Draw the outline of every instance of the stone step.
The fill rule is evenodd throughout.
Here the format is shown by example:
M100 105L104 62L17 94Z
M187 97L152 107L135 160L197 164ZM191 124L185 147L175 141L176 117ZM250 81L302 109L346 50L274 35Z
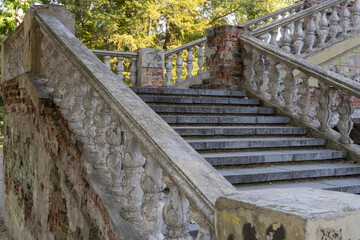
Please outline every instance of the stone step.
M324 139L313 138L285 137L279 137L277 138L228 138L224 139L220 138L206 139L191 139L185 140L196 150L217 150L236 149L259 148L273 148L296 147L307 147L324 146L326 142Z
M307 133L306 128L299 127L285 126L174 126L173 128L179 135L184 136L239 136L260 135L303 135Z
M290 123L290 118L286 117L278 116L226 116L216 115L206 116L184 115L159 115L169 124L286 124Z
M288 162L311 161L317 161L330 160L341 159L345 157L345 152L332 150L324 150L320 149L318 150L299 150L273 151L247 152L237 152L215 153L205 153L201 154L210 164L214 166L237 165L255 164L268 163L284 163Z
M144 101L148 103L155 103L188 104L209 104L207 105L219 104L224 105L222 104L237 105L258 105L260 104L260 100L256 99L238 98L212 97L204 97L182 96L174 96L170 95L168 96L146 95L139 95L140 98Z
M328 163L322 163L320 164L313 164L291 165L286 165L258 168L247 168L231 167L222 169L218 169L219 173L223 175L227 180L233 184L250 183L266 182L286 180L293 180L311 178L319 178L341 176L345 176L356 175L360 174L360 164Z
M275 114L275 110L273 108L257 107L238 107L218 106L214 106L188 105L162 105L149 105L155 112L162 113L184 113L189 114L193 113L198 114L252 114L257 115L255 114L270 115Z
M132 90L136 93L140 95L144 94L175 95L183 95L204 96L210 96L217 97L221 96L234 97L245 97L247 92L243 91L239 91L219 90L195 89L186 89L164 88L151 88L135 87L131 87Z
M322 189L329 190L338 191L351 193L360 194L360 177L346 177L348 178L326 179L311 181L306 181L287 183L278 183L280 184L275 183L258 185L254 186L255 185L247 185L241 184L235 186L240 191L245 191L261 189L272 188L288 188L309 187Z

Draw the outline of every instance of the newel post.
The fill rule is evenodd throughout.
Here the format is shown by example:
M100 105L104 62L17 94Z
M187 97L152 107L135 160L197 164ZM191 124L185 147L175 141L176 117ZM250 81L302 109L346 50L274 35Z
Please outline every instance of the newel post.
M207 40L205 48L205 54L210 74L210 87L213 89L231 89L231 90L239 88L243 79L243 65L240 41L239 42L238 36L243 33L248 31L248 29L240 26L223 25L221 26L213 27L206 30Z
M136 86L149 87L164 87L164 64L165 60L164 55L164 50L162 49L142 48L138 50L139 56L137 62L137 79Z

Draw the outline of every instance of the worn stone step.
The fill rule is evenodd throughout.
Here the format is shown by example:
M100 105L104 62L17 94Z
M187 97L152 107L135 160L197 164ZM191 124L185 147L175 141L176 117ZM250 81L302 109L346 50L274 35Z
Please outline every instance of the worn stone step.
M266 163L283 163L288 162L311 161L332 160L337 159L341 159L345 157L345 152L332 150L324 150L320 149L318 150L300 150L272 151L248 152L238 152L216 153L205 153L201 154L208 162L214 166L235 165L257 164Z
M307 147L324 146L326 141L323 139L315 138L281 137L276 138L231 138L223 139L219 138L205 139L191 139L185 140L196 150L216 150L235 149L258 148L272 148L295 147Z
M346 178L338 178L326 179L311 181L304 181L288 183L282 183L278 184L274 183L269 184L269 183L253 186L255 185L247 185L241 184L235 186L240 191L245 191L261 189L272 188L288 188L309 187L322 189L329 190L338 191L359 194L360 192L360 177L348 177Z
M198 114L252 114L256 115L259 114L266 115L270 115L275 114L275 110L273 108L257 107L233 107L215 106L187 105L168 105L162 104L164 105L149 105L155 112L162 113L184 113L189 114L193 113Z
M247 92L243 91L237 91L221 90L199 89L186 89L164 88L151 88L135 87L131 87L132 90L136 93L140 95L143 94L151 94L172 95L184 95L205 96L212 96L217 97L221 96L236 97L245 97Z
M320 164L313 164L291 165L285 165L268 167L258 168L242 168L234 167L222 169L218 169L219 173L223 175L227 180L233 184L248 183L267 182L285 180L293 180L309 178L321 178L326 177L345 176L356 175L360 174L360 164L329 163L322 163Z
M180 135L185 137L186 136L239 136L260 135L303 135L307 133L306 128L299 127L285 126L176 126L172 128Z
M278 116L222 116L216 115L206 116L184 115L159 115L169 124L286 124L290 123L290 118L286 117Z
M216 104L243 105L258 105L261 103L258 99L236 98L216 97L218 98L212 97L204 97L182 96L174 96L170 95L168 96L146 95L139 95L140 98L144 101L148 103L161 103L184 104L207 104L209 105Z

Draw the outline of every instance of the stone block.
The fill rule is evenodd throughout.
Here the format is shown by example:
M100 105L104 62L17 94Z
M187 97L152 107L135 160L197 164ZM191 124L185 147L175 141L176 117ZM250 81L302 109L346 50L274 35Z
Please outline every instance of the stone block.
M246 191L229 197L222 197L217 200L216 205L216 230L218 239L249 240L268 240L266 239L279 240L287 239L296 240L322 240L326 239L337 240L358 240L360 235L360 229L355 226L360 220L360 196L352 194L309 188L288 188L282 189L267 189Z
M137 51L139 51L139 55L137 63L138 74L137 75L137 85L147 87L162 87L164 83L164 50L162 49L142 48Z

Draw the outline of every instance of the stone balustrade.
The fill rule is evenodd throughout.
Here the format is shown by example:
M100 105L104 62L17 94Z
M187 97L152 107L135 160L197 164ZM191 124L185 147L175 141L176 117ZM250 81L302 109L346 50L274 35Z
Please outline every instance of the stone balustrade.
M331 0L310 8L303 10L280 21L276 21L253 31L252 35L261 40L285 51L298 55L307 55L325 48L333 44L358 33L360 26L360 0L355 0L354 2L343 0Z
M292 117L300 123L314 129L326 137L341 145L357 156L360 153L359 146L354 144L349 135L353 125L351 118L353 111L351 103L352 97L360 98L360 84L333 72L327 70L304 59L277 48L249 35L243 35L239 38L243 46L244 76L244 87L266 101L270 101L272 105L283 111L283 113ZM339 117L337 125L338 132L332 130L329 123L331 99L329 93L330 87L339 93L341 100L337 110ZM318 119L310 119L309 114L310 99L309 82L310 77L316 79L320 92L317 99L318 109L316 115ZM301 85L296 97L300 98L298 108L293 107L296 102L294 88L295 84ZM265 60L270 63L266 64Z

